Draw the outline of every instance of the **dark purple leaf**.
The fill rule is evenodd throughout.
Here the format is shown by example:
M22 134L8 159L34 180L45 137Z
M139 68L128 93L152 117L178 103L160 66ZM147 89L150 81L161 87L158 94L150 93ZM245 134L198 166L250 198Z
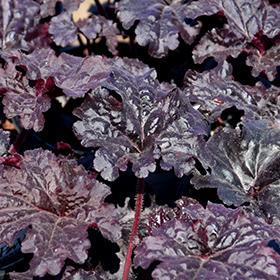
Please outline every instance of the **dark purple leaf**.
M54 42L58 45L64 47L78 39L78 31L82 32L88 39L94 39L98 36L104 36L106 39L106 45L108 46L108 50L113 54L117 53L116 46L117 48L118 43L116 35L120 33L116 25L113 21L109 20L102 16L93 16L87 19L79 20L76 24L73 22L71 14L63 12L57 16L52 18L49 29L49 33L53 35Z
M41 18L39 14L40 6L35 2L31 0L24 0L20 1L14 0L8 0L0 3L0 21L1 25L0 34L0 48L4 51L9 51L17 49L21 49L27 51L33 50L36 47L42 46L41 47L47 46L50 42L47 36L48 25L39 23Z
M280 134L280 124L278 120L272 118L268 118L247 123L242 123L242 131L238 128L234 130L229 128L217 129L206 145L206 147L215 159L211 172L203 176L197 173L192 177L192 182L197 189L208 187L211 188L217 188L218 195L225 204L238 206L245 202L255 203L257 208L261 207L263 199L267 202L270 201L271 207L280 207L279 202L274 201L273 194L279 187L280 171L280 157L279 153L280 149L280 144L279 140Z
M78 269L80 270L71 273L66 271L63 276L61 280L104 280L94 271L86 271L82 269Z
M42 276L47 273L54 275L58 274L63 266L67 257L75 262L81 264L86 260L90 243L87 237L87 228L93 225L97 226L105 238L109 238L113 242L120 238L121 234L120 227L117 221L119 215L114 206L103 203L110 192L109 188L105 185L96 181L93 176L87 172L73 160L62 159L58 160L51 152L40 149L25 152L21 165L21 169L9 166L1 166L0 194L1 206L0 215L1 219L0 234L1 242L5 242L9 246L13 245L15 233L27 227L31 226L22 245L22 252L35 254L30 263L30 269L33 275Z
M33 279L33 275L30 270L25 271L27 272L20 272L22 273L16 272L10 272L9 275L10 279L13 280L29 280Z
M55 6L56 8L57 3L62 3L63 7L64 11L65 10L70 14L74 11L78 9L80 4L85 1L83 0L37 0L37 1L40 5L40 12L43 18L44 18L48 16L54 16L56 13Z
M146 64L145 64L137 59L129 58L126 57L122 58L118 57L114 57L113 61L116 66L119 67L125 68L125 70L132 74L136 76L145 74L146 73L152 69Z
M36 48L32 53L26 54L20 51L16 51L5 53L1 53L1 56L7 61L10 59L12 59L16 65L20 66L26 70L26 75L29 79L34 81L42 79L45 81L52 76L56 69L62 66L57 63L58 58L56 56L54 51L50 48L44 49Z
M271 86L270 88L266 88L263 84L262 82L257 82L254 87L246 86L245 87L247 91L249 91L252 96L253 96L257 103L260 113L261 116L270 116L279 119L280 115L280 99L279 101L280 95L280 88L272 85Z
M152 70L143 75L134 76L123 69L112 67L111 79L103 83L103 88L94 91L85 101L80 108L75 109L74 114L82 120L74 123L74 131L77 137L82 140L82 145L86 147L99 147L94 162L94 168L101 173L102 177L107 180L115 180L118 176L118 170L126 170L128 161L132 162L135 175L140 178L144 178L156 168L155 159L162 157L161 167L166 170L174 169L176 175L180 177L184 174L189 174L193 168L195 163L194 157L199 154L203 155L204 138L200 135L206 134L206 127L200 114L194 110L187 99L177 89L170 93L161 91L159 83L155 78L155 72ZM111 91L116 93L115 98ZM204 166L208 164L203 162Z
M221 61L214 69L202 73L194 72L189 70L186 74L184 80L186 87L184 91L187 96L189 96L190 101L198 103L198 110L206 116L207 116L210 122L215 122L221 115L222 111L233 106L240 110L244 110L245 114L244 114L247 119L259 119L259 112L257 107L257 103L251 93L239 83L232 80L231 75L231 65L225 61Z
M2 53L1 56L7 60L12 59L16 64L26 69L28 78L32 80L44 80L46 84L49 81L54 81L55 85L63 90L64 93L69 96L80 97L90 90L101 86L103 82L109 78L111 71L111 67L115 65L126 68L128 71L138 73L146 73L150 68L143 63L138 61L135 59L121 58L117 57L112 60L108 58L99 56L89 56L85 58L78 57L63 53L58 57L56 57L54 51L50 49L36 49L30 54L26 55L19 51L8 53Z
M279 230L275 227L269 225L259 219L247 214L242 217L241 208L234 210L225 208L223 205L218 205L209 203L205 210L201 205L188 203L184 206L184 201L179 201L181 210L181 216L175 213L175 218L170 219L169 221L163 220L160 227L153 230L150 236L145 238L142 243L137 249L133 264L137 267L140 266L146 270L152 262L157 261L162 262L153 270L152 275L153 279L184 279L188 280L193 279L199 280L222 279L252 279L275 280L279 278L280 268L280 256L272 249L266 246L270 240L275 240L279 245L280 241Z
M213 29L205 35L202 38L199 43L193 50L193 59L195 63L201 64L206 58L210 57L214 57L218 63L226 59L230 56L236 58L245 48L244 43L235 35L231 29L227 26L222 29L216 29L218 28Z
M185 12L186 12L185 16L193 19L205 15L210 16L221 12L227 19L230 29L235 33L237 37L244 41L250 42L259 31L262 30L263 34L271 38L275 37L280 31L280 10L267 5L263 0L255 0L254 2L246 0L235 0L237 1L229 0L200 0L190 2L190 4L186 6Z
M252 75L255 77L259 76L260 73L263 72L265 73L269 81L273 81L275 78L276 73L277 75L277 71L276 67L280 65L279 63L280 55L280 45L275 45L277 46L273 46L262 54L257 50L254 50L252 54L248 56L246 60L246 64L253 67L252 71Z
M73 41L77 40L78 30L72 19L72 15L71 14L64 11L62 13L57 16L52 18L50 22L49 31L49 33L53 35L53 41L59 46L65 47L70 43L75 42Z
M92 16L86 19L79 19L76 23L77 28L89 39L95 39L101 31L102 27L100 23L99 18L98 16Z
M104 17L100 15L98 16L93 16L87 19L81 20L79 20L76 24L80 31L89 39L94 39L98 36L104 36L106 39L106 44L108 48L108 49L112 54L116 55L118 51L116 49L117 45L118 47L118 42L116 36L116 35L120 33L120 32L115 23L114 24L112 20L109 20Z
M45 49L41 49L37 48L31 53L27 55L19 51L15 51L7 53L1 53L1 55L6 61L13 60L15 64L20 66L26 70L26 74L29 79L34 81L41 80L47 81L50 77L55 77L58 82L69 75L73 71L82 66L85 58L78 57L63 53L58 57L56 57L55 52L51 48Z
M108 79L111 71L111 67L113 64L112 60L105 57L97 56L91 56L84 58L77 57L66 54L61 54L58 59L58 63L62 66L54 74L55 84L64 91L65 94L69 96L80 97L84 94L90 90L101 86L104 81Z
M186 15L184 11L186 5L181 1L174 0L170 1L156 0L147 1L143 0L135 0L127 1L123 0L116 3L117 14L124 28L128 29L133 25L136 20L140 21L135 29L136 39L141 46L145 46L149 43L149 54L154 57L159 58L167 55L169 50L175 50L179 44L178 35L180 34L184 41L188 44L192 43L200 31L200 25L198 24L192 27L184 22Z
M44 118L42 113L47 111L51 106L50 99L45 93L47 90L44 83L40 84L34 87L30 87L28 79L20 72L15 69L15 65L9 62L5 65L5 69L0 68L0 85L1 91L5 93L5 96L2 102L4 105L4 112L8 119L19 115L22 126L26 129L31 129L32 127L35 131L39 131L43 129L44 125Z

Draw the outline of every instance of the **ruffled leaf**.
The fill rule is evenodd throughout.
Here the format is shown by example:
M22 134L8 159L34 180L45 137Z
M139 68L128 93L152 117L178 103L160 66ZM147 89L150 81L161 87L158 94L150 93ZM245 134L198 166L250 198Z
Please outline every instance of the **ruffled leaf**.
M252 71L252 75L255 77L259 76L260 73L263 72L265 73L269 81L273 81L275 78L276 73L277 75L277 71L276 67L279 66L280 52L280 45L275 45L277 46L273 46L262 54L257 50L256 50L251 54L247 57L246 62L247 65L253 67Z
M184 20L186 16L184 10L186 6L182 1L177 1L173 0L171 1L153 0L149 1L141 0L123 0L116 3L117 14L124 28L128 29L133 25L136 20L140 21L135 29L136 39L141 46L145 46L149 43L149 54L154 57L159 58L166 56L168 54L168 50L175 50L179 44L178 35L180 34L184 41L188 44L190 44L194 41L200 30L200 25L198 24L194 26L187 25Z
M30 0L24 0L20 1L14 0L8 0L6 1L2 1L0 5L0 21L1 25L0 34L0 48L5 51L9 51L13 50L20 49L27 51L32 50L39 46L45 47L51 43L47 36L48 25L39 23L41 18L39 14L40 5L34 1Z
M236 58L240 53L246 49L245 45L234 33L228 26L221 29L216 28L205 34L202 38L199 43L193 50L193 58L194 62L200 64L206 59L213 56L218 63L226 59L230 56Z
M101 173L102 177L107 180L115 180L118 176L118 170L125 170L129 161L133 163L133 170L138 178L146 178L149 172L155 171L156 165L155 160L162 157L161 167L166 170L174 169L176 175L180 177L184 174L189 174L195 165L195 156L202 160L204 166L208 165L203 159L205 141L201 135L206 134L206 127L203 121L203 117L194 109L180 91L175 89L170 92L163 92L158 82L155 78L155 72L150 71L143 75L135 76L120 68L112 68L111 78L103 83L103 87L93 92L85 101L80 108L74 110L74 114L83 120L74 123L74 131L77 137L82 140L82 145L86 147L100 147L96 153L94 163L94 168Z
M225 204L238 206L246 202L250 202L252 209L257 212L261 212L263 217L271 221L280 218L279 213L280 206L279 202L280 174L279 170L280 162L280 137L280 124L278 120L271 118L242 123L242 130L225 128L216 130L206 145L207 150L216 158L210 172L205 175L195 173L192 182L197 189L204 188L217 188L217 192L219 197Z
M231 30L235 33L237 37L244 41L250 42L259 31L262 30L263 34L271 38L275 37L280 31L280 19L279 21L280 10L267 5L264 1L260 0L249 1L247 0L209 0L192 1L187 7L185 11L188 18L196 19L197 17L205 15L210 16L221 12L226 18Z
M162 219L158 228L154 228L150 236L146 237L136 251L134 262L135 267L140 266L145 269L154 261L162 262L153 270L152 275L153 279L225 279L252 279L277 280L280 272L280 256L272 249L266 246L272 240L276 241L279 245L280 237L278 229L250 215L241 216L241 208L234 210L225 208L223 205L217 205L209 203L205 210L200 204L194 204L179 200L180 210L175 210L174 217L167 221Z
M15 65L11 63L7 63L5 66L5 69L0 69L0 85L1 91L5 93L5 96L2 102L5 105L4 112L8 119L19 115L22 126L26 129L30 129L32 128L36 131L41 131L44 126L44 118L42 113L47 111L51 106L50 98L45 93L47 90L44 83L37 84L37 86L31 87L27 78L20 72L16 70Z
M87 237L87 227L94 225L99 228L104 237L108 238L112 241L119 239L121 235L120 227L117 221L119 215L114 206L103 203L105 198L110 192L109 188L103 184L96 181L93 176L87 172L73 160L62 159L58 160L51 152L40 149L25 152L20 169L9 166L1 166L0 191L1 195L0 224L0 240L9 246L13 245L15 233L31 225L22 244L22 252L35 254L30 263L30 271L35 275L42 276L48 273L52 275L58 274L62 268L67 257L80 264L85 262L90 243Z
M189 98L191 102L195 102L199 105L198 110L206 116L208 117L209 122L215 122L221 115L222 111L233 106L240 110L244 110L245 119L259 119L259 112L257 107L257 103L250 91L237 82L233 81L231 77L231 65L225 61L221 61L215 68L210 71L200 73L189 70L185 75L184 82L186 87L184 92Z

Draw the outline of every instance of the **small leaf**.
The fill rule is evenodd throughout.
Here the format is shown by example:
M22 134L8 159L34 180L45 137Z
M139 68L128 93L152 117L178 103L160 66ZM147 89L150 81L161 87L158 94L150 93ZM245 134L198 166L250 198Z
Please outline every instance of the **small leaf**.
M53 35L53 41L59 46L65 47L69 44L73 42L77 39L78 31L78 30L72 19L72 15L71 14L66 12L65 10L57 16L51 18L49 29L49 33Z

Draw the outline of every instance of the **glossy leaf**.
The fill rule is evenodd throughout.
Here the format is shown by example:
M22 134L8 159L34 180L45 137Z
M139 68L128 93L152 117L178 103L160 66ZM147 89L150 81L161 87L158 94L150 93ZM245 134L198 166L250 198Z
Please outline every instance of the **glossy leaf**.
M0 48L5 51L9 51L13 50L20 49L27 51L32 50L39 46L43 47L49 45L50 41L47 36L48 25L39 23L41 18L39 14L40 5L34 1L30 0L24 0L20 1L14 0L7 0L0 3L0 21L1 25L0 34Z
M55 275L60 272L67 257L77 263L83 264L87 257L87 250L90 246L86 231L89 226L94 225L100 230L104 237L108 238L114 242L121 237L120 227L117 221L118 214L114 206L103 203L104 199L110 192L108 187L96 181L93 177L74 161L65 159L58 160L51 152L40 149L25 152L20 169L9 166L1 166L1 178L0 182L1 204L0 216L1 221L0 232L0 240L9 246L13 245L15 233L27 227L31 226L22 245L22 252L35 254L30 263L30 270L33 275L43 276L47 273Z
M206 133L203 118L197 111L193 109L188 100L183 96L179 90L174 90L170 92L163 92L152 70L143 75L135 76L120 68L112 68L111 78L102 84L103 88L94 91L85 101L80 108L76 109L73 113L82 120L74 123L74 131L78 139L82 140L81 144L86 147L100 147L96 153L94 163L94 168L101 173L102 177L107 180L115 180L118 176L118 170L125 170L129 161L133 163L132 169L137 177L144 178L151 172L155 171L156 165L155 160L162 157L161 167L166 170L174 169L176 175L180 177L184 174L189 174L194 167L196 157L203 160L203 147L205 143L202 135Z
M259 109L260 114L262 117L266 116L273 117L279 119L280 115L279 109L280 109L279 105L280 99L279 101L280 96L279 95L280 91L279 87L272 85L268 88L266 88L262 82L257 82L254 87L246 86L245 85L246 90L250 91L250 94L253 96L257 103L257 105Z
M11 63L7 63L5 66L5 69L0 69L0 83L1 91L5 93L5 96L2 102L5 105L4 112L8 119L19 115L22 126L26 129L31 129L32 127L35 131L39 131L43 129L44 123L44 118L42 113L47 111L51 107L50 98L45 93L47 90L44 83L40 83L37 86L31 87L27 78L20 72L16 70L15 65Z
M244 88L241 84L232 80L231 74L232 70L231 65L224 61L222 61L213 69L209 71L201 73L190 71L187 72L184 79L185 87L184 93L189 97L191 102L196 102L198 105L198 110L208 117L209 122L215 122L221 115L222 111L233 106L240 110L244 110L244 116L248 119L259 119L259 112L257 107L257 103L253 96L248 89Z
M226 18L231 29L239 39L250 42L259 31L262 30L264 34L270 38L275 37L280 31L279 9L275 9L267 5L263 0L256 0L252 1L245 0L200 0L191 2L186 8L186 16L193 19L205 15L210 16L221 12Z
M186 16L184 10L186 5L181 1L171 0L173 1L154 0L150 1L140 0L133 0L131 1L123 0L116 3L117 14L124 28L128 29L138 20L140 21L135 29L136 39L141 46L145 46L149 43L149 54L154 57L159 58L166 56L168 53L168 49L173 50L177 48L179 44L178 35L180 34L183 40L188 44L192 43L200 31L200 25L198 24L194 26L187 25L184 20Z
M206 145L209 152L215 157L215 162L210 172L203 176L197 173L193 177L192 182L196 188L203 188L208 187L213 188L217 188L218 195L225 204L238 206L246 202L256 203L255 207L257 209L270 201L271 207L278 207L279 203L275 199L275 193L279 185L280 174L279 172L280 158L279 153L280 149L279 132L280 123L277 119L268 118L260 120L242 123L242 130L238 128L234 130L229 128L217 129ZM268 209L264 211L264 216L271 215Z
M262 54L257 50L255 50L252 54L248 56L246 60L246 64L253 67L252 72L252 76L257 77L263 71L266 75L269 81L273 81L275 78L276 73L277 75L277 71L276 67L279 66L280 51L280 47L278 44L277 46L273 46Z
M203 36L198 45L196 45L193 51L193 56L194 62L200 64L206 59L213 56L218 63L226 59L230 56L236 58L240 53L246 49L245 45L234 33L228 26L221 29L216 29L218 28L213 29L209 32Z
M175 210L174 217L167 221L162 219L160 227L154 228L150 236L146 237L136 251L136 255L134 259L134 264L136 267L140 266L145 269L154 261L162 262L153 270L152 275L153 279L194 279L198 280L223 279L262 279L264 280L273 279L277 280L280 272L280 257L272 248L266 247L269 241L274 240L279 244L280 238L278 229L250 215L241 215L241 208L234 210L225 208L223 205L218 205L209 203L205 210L200 204L193 204L188 201L182 201L178 201L180 210Z

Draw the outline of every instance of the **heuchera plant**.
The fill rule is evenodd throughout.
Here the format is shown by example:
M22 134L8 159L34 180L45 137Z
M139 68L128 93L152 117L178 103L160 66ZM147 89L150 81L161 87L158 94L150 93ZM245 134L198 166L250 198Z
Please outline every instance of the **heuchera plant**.
M8 119L15 124L14 130L0 130L0 270L5 272L5 279L167 279L221 279L252 279L275 280L280 278L280 91L280 5L268 0L189 0L128 0L96 2L90 9L90 17L73 22L73 14L84 0L37 1L33 0L7 0L0 3L0 60L1 121ZM10 256L17 254L16 260Z

